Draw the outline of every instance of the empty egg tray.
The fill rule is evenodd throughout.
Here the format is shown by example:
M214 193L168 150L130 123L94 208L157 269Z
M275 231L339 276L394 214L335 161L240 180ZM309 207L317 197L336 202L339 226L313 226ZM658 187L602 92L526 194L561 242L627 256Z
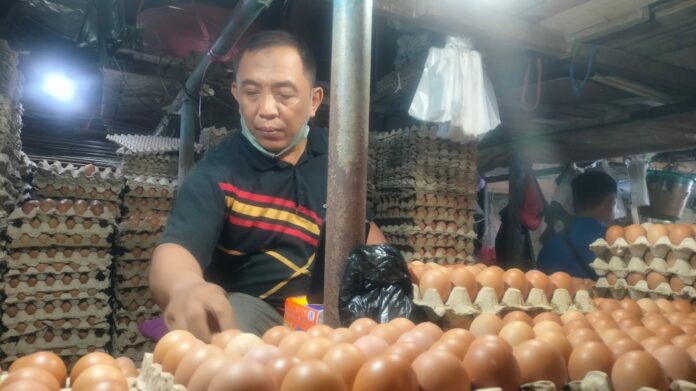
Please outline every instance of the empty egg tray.
M610 284L606 278L600 277L597 282L594 289L597 295L601 297L612 297L618 299L626 297L636 300L647 297L653 299L665 298L684 299L691 300L696 299L696 289L691 286L685 286L679 292L675 292L667 282L660 284L653 289L649 289L648 285L646 281L639 281L633 286L629 285L625 279L618 279L614 285Z

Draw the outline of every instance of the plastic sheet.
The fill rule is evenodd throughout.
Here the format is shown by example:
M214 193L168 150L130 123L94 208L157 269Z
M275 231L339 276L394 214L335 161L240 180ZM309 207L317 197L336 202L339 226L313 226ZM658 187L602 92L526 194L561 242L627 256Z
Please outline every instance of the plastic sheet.
M448 138L454 141L461 141L479 137L500 124L500 120L497 102L492 85L484 72L481 54L473 49L471 42L467 39L455 37L448 37L444 48L431 48L428 55L421 78L409 110L410 115L421 120L440 123L439 137Z
M389 245L373 245L371 246L358 246L350 253L339 295L339 315L342 324L346 325L351 324L354 320L365 317L370 318L380 323L385 323L395 318L403 317L415 320L419 319L421 315L420 310L413 304L412 287L406 262L400 252L395 248Z
M637 207L650 205L650 199L646 181L648 165L644 160L637 158L632 158L628 163L628 169L630 182L632 206Z

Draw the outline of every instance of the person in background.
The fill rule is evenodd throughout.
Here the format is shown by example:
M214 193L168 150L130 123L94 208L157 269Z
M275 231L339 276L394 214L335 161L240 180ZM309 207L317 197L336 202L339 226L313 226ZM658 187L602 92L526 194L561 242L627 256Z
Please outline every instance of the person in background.
M590 279L596 279L596 275L589 265L596 258L588 246L596 240L604 237L607 227L613 221L614 210L618 189L616 181L607 173L599 171L588 171L576 177L571 184L573 200L573 205L575 212L570 221L557 227L552 226L548 227L553 230L544 243L537 260L537 268L541 271L548 274L560 271L566 272L575 277Z
M315 85L316 64L306 45L290 34L282 31L265 31L252 37L239 48L232 93L240 107L241 131L229 136L197 163L181 185L163 237L153 255L150 273L150 285L154 298L164 311L164 320L169 329L186 329L204 341L209 341L213 333L235 327L243 331L261 335L269 328L283 323L282 309L286 297L308 295L312 274L323 261L321 245L326 217L328 157L328 130L307 125L314 116L324 97L322 88ZM384 244L385 238L375 224L367 222L367 244Z

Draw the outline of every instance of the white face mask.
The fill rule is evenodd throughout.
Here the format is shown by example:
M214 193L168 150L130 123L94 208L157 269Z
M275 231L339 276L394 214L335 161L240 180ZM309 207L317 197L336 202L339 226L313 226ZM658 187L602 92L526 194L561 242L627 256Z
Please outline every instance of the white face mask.
M299 130L288 146L282 150L276 153L270 152L260 145L249 129L240 113L240 119L242 134L252 145L256 149L263 154L273 159L278 159L293 149L301 141L306 138L309 132L309 127L306 122Z

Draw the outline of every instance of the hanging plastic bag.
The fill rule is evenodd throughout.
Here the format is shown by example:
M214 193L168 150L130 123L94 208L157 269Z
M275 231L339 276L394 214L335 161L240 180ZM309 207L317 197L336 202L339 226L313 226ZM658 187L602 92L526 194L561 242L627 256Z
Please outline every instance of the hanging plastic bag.
M501 123L494 90L490 81L483 70L483 64L480 53L474 50L469 39L448 36L445 48L431 48L418 86L408 112L412 117L425 121L450 124L440 127L438 135L456 141L478 138Z
M418 321L420 317L420 311L413 302L412 291L412 286L406 262L398 249L388 245L373 245L369 246L358 246L351 251L339 292L339 315L342 324L347 325L360 318L367 317L381 323L385 323L395 318L403 317Z
M635 207L650 205L650 199L646 181L648 165L645 161L637 157L633 157L628 163L628 168L631 192L631 205Z

